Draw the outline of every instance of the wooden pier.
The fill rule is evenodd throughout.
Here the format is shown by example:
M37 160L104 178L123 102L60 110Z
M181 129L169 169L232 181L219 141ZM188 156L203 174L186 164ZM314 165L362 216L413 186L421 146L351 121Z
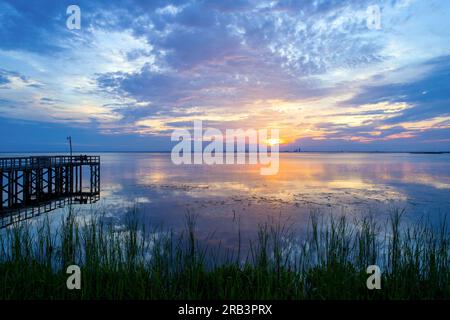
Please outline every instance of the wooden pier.
M3 221L6 216L11 217L23 214L32 216L38 213L47 212L56 204L57 208L68 202L88 203L98 200L100 193L100 156L78 155L80 156L39 156L8 158L0 158L0 217ZM0 228L5 226L0 221Z

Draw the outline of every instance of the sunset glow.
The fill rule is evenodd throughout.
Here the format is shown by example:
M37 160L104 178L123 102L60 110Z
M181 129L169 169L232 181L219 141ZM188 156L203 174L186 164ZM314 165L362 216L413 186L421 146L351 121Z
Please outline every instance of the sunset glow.
M448 4L442 1L376 1L382 12L382 27L375 29L368 28L366 10L371 1L342 1L327 5L321 2L283 1L244 1L244 5L231 2L186 0L170 3L155 1L124 5L117 1L110 7L90 1L79 1L83 22L80 30L67 30L64 4L44 0L39 7L25 11L14 1L0 1L1 20L5 22L0 33L0 131L6 132L19 123L29 129L45 125L46 140L14 131L14 139L2 142L2 149L11 151L23 148L59 150L65 146L59 137L70 131L82 149L170 151L170 132L178 128L191 129L194 120L203 120L205 127L254 129L279 128L281 141L268 141L269 145L277 143L284 151L300 147L304 150L423 150L450 149L449 81L450 55ZM43 20L41 10L48 17Z

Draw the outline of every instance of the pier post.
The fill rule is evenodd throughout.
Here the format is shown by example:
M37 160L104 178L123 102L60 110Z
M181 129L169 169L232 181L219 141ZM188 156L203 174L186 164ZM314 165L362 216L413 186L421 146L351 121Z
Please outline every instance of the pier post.
M8 181L8 207L13 207L14 203L14 189L13 176L13 169L9 170L7 177Z

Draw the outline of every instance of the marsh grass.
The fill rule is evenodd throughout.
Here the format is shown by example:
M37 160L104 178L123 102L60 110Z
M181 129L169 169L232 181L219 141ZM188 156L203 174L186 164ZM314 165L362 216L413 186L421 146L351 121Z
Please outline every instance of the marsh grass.
M237 255L219 259L220 254L200 245L196 235L195 217L187 214L185 231L180 235L159 230L146 230L131 213L125 227L118 230L112 223L106 223L102 216L86 221L71 212L55 229L47 218L38 224L22 223L2 231L0 241L0 299L448 299L450 295L449 244L450 238L445 218L438 227L423 219L413 226L402 226L402 212L394 212L386 223L378 224L372 216L353 221L345 217L326 217L317 213L311 215L306 238L298 241L289 228L273 223L261 225L256 240L251 242L248 256L242 260L240 242ZM67 290L65 269L72 264L80 265L82 273L82 290ZM373 263L381 267L382 273L381 290L368 290L366 268Z

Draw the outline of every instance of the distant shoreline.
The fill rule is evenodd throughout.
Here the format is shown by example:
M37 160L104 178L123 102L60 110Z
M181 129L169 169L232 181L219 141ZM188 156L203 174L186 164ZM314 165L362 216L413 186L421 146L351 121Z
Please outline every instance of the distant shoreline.
M353 154L351 153L360 154L416 154L450 154L450 151L303 151L299 152L293 151L279 151L279 153L295 154L310 153L344 153ZM74 151L73 154L96 153L131 153L171 153L171 151L92 151L83 150L79 151ZM10 153L19 154L46 154L59 153L68 154L68 151L0 151L0 154L12 154Z

